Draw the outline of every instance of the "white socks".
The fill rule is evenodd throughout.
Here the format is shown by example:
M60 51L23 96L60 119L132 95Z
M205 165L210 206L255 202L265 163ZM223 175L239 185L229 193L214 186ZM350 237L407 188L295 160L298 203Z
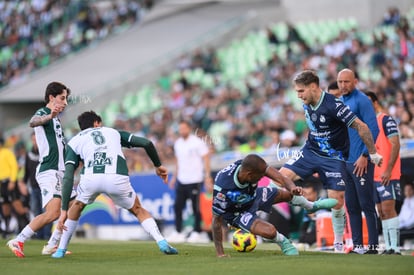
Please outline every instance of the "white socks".
M152 218L148 218L141 222L141 224L145 231L151 235L154 240L158 243L160 241L164 239L164 238L160 232L158 227L154 219Z
M293 196L292 200L289 202L293 205L301 206L301 207L306 209L309 210L313 208L313 202L308 201L305 197L301 196Z
M400 252L399 243L399 220L398 216L393 218L385 220L382 221L383 233L385 245L385 249L387 250L392 249L397 252Z
M67 219L65 223L67 230L63 230L63 231L60 242L58 248L61 249L66 249L71 238L73 234L76 229L78 222L77 220L73 220ZM55 231L57 231L56 229Z
M23 242L23 243L27 240L31 238L35 233L29 226L30 225L26 225L25 227L16 238L17 241L19 242Z
M334 234L334 243L343 243L344 230L345 226L345 211L343 207L342 208L338 210L334 209L330 210L332 211L332 222Z
M47 244L47 247L52 248L59 245L59 242L61 238L62 234L62 232L58 230L56 227L52 234Z

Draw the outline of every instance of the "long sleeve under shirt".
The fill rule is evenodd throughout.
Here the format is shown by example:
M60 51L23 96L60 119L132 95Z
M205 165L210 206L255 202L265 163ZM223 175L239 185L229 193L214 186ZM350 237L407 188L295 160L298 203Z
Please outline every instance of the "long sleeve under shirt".
M353 113L368 126L375 141L379 133L379 129L377 123L376 114L371 102L369 98L365 94L355 88L350 94L342 96L344 104L348 105ZM357 130L352 128L348 128L349 137L350 143L350 147L349 156L347 162L353 163L364 153L369 153L364 143L360 137Z

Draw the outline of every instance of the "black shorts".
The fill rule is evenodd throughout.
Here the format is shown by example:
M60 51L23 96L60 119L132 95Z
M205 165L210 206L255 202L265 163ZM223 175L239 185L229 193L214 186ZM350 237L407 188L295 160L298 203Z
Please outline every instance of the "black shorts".
M0 181L1 186L0 189L0 203L10 203L15 200L19 199L20 195L20 193L16 182L15 186L13 190L8 190L9 185L11 180L7 179L5 180Z

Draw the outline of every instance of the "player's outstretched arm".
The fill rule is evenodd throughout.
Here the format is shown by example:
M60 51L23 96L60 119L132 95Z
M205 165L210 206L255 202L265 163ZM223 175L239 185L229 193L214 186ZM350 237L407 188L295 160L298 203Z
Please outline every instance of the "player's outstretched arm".
M214 246L215 244L216 252L218 257L224 257L228 256L224 253L223 242L223 234L222 229L223 223L223 219L221 216L213 215L212 227L213 231L212 231Z
M149 156L153 163L155 167L159 167L161 166L161 162L159 158L159 156L155 147L153 143L149 140L145 138L136 136L128 132L123 131L119 131L119 132L121 136L121 143L123 147L131 148L132 147L140 147L144 148L148 156Z
M275 181L279 183L289 191L293 195L302 195L303 192L301 187L296 186L294 182L289 178L285 176L276 169L270 166L268 166L264 175Z
M364 143L366 146L370 155L371 161L375 164L379 166L381 166L382 162L382 156L378 154L375 147L375 143L372 136L371 132L368 127L364 122L357 118L352 122L353 123L349 126L356 130Z

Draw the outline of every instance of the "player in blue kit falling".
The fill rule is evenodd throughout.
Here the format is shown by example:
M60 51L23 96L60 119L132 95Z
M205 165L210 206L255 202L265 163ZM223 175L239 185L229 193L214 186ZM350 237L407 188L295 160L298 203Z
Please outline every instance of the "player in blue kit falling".
M215 178L213 197L213 239L218 257L225 257L222 235L222 228L225 223L263 237L279 245L284 255L298 255L298 251L289 240L285 236L278 232L274 226L268 222L260 219L256 213L259 210L266 212L270 211L273 204L280 202L290 202L294 205L298 205L305 208L309 211L315 211L321 209L329 209L337 204L337 200L333 199L326 199L315 202L311 202L302 197L302 188L297 186L289 179L280 174L278 170L270 166L258 155L250 154L243 159L237 161L220 171ZM271 187L258 187L258 182L264 175L285 187L287 190Z
M336 252L343 252L343 235L345 223L344 196L345 191L346 161L348 158L350 146L348 134L348 127L355 129L368 150L371 160L374 164L381 165L382 160L382 156L377 154L374 141L371 133L367 125L358 118L351 110L349 106L345 105L339 100L332 95L322 91L319 85L319 78L316 73L310 70L305 70L297 75L293 81L294 87L298 96L303 102L306 120L309 129L308 138L301 150L302 154L297 157L286 162L284 166L280 169L280 173L292 180L304 179L316 172L318 173L324 185L324 188L328 190L328 197L333 198L338 200L338 204L332 209L332 220L334 235L334 247Z

